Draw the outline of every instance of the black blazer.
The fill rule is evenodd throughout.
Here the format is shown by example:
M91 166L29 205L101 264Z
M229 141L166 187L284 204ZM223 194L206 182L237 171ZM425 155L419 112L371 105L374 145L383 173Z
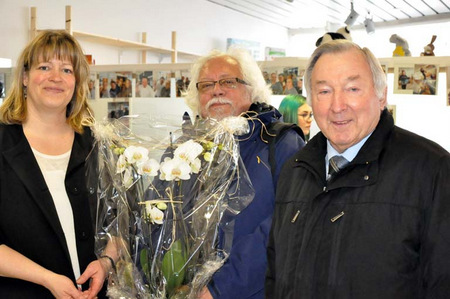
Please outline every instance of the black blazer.
M0 125L0 244L4 244L19 252L47 269L66 276L75 281L65 237L50 193L30 146L25 136L21 125ZM73 211L78 255L81 274L90 262L96 259L94 251L94 231L89 202L90 200L85 181L85 160L93 144L90 131L87 127L83 135L76 134L65 179L66 188ZM52 298L51 293L44 287L21 280L0 277L0 298ZM83 289L89 287L87 282Z

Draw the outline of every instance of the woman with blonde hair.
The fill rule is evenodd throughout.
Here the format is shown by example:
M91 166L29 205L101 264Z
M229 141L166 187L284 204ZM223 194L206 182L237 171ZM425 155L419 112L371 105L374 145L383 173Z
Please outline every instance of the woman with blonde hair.
M0 222L0 298L95 298L101 289L113 261L110 257L97 259L94 250L94 235L92 201L95 192L88 192L85 179L85 160L93 145L93 140L88 126L91 120L87 104L89 67L81 48L75 39L65 31L46 30L42 32L27 45L19 58L11 90L0 108Z

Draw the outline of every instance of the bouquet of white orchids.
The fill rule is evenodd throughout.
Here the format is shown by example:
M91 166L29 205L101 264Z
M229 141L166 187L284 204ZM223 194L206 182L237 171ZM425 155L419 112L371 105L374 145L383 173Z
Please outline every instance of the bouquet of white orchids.
M195 298L227 258L232 238L234 217L250 203L254 194L251 184L239 155L239 147L234 135L239 135L248 131L247 119L232 116L219 122L212 120L199 120L193 125L189 120L178 127L173 125L141 119L129 119L127 127L119 120L97 123L93 127L96 145L87 162L89 167L88 181L97 191L96 252L100 258L107 250L114 253L115 269L109 273L108 288L108 297L116 298Z

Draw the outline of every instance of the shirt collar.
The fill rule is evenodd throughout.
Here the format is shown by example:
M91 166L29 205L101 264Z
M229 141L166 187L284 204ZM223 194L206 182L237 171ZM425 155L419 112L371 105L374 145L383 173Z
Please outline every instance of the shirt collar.
M327 154L325 158L326 172L327 174L328 172L328 159L336 155L340 155L344 157L347 161L351 162L356 156L361 148L365 143L370 136L371 136L372 132L369 134L356 144L350 147L343 152L344 153L339 153L338 151L333 148L328 139L327 140Z

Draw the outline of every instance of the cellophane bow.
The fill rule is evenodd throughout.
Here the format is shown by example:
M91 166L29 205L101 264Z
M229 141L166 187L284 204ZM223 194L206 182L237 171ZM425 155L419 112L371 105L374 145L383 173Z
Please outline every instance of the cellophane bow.
M96 253L99 258L106 252L112 252L116 260L115 270L109 273L107 295L112 298L195 298L214 274L226 260L232 243L234 217L250 203L255 193L239 155L239 145L234 137L248 132L248 121L241 117L230 117L218 122L211 119L198 120L193 125L189 119L179 126L152 119L127 119L126 126L123 120L106 121L92 126L96 144L87 161L89 167L88 182L97 186Z

